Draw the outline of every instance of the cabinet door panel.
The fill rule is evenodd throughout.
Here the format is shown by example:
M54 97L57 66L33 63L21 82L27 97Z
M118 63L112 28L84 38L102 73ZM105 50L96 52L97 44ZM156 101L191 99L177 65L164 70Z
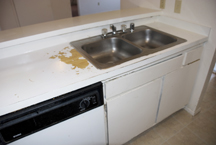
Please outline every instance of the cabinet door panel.
M198 61L191 64L181 68L171 73L166 75L164 79L163 88L160 105L159 112L157 120L158 123L170 115L184 107L189 101L193 88L196 77L196 76L200 61Z
M161 88L161 84L162 82L160 78L156 80L142 86L125 93L107 101L108 120L109 142L111 144L116 144L114 145L122 144L126 142L149 128L154 125L157 111L157 108L159 100L159 96Z

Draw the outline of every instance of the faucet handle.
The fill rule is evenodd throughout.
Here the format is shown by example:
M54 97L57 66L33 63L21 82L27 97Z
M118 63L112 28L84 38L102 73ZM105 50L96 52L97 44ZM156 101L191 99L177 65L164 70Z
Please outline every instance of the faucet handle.
M134 30L134 26L135 24L134 23L130 23L130 28L131 34Z
M104 28L102 30L102 36L104 39L107 35L107 30L108 29Z
M127 27L126 29L127 26L124 24L122 24L121 27L122 28L122 32L126 32Z
M115 26L111 24L110 26L111 30L112 28L113 34L116 34L116 27Z

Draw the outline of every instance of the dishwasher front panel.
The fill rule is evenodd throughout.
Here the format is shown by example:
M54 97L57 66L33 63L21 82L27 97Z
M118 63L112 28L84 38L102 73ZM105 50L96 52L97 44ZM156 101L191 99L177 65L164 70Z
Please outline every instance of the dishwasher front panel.
M106 144L104 118L104 110L103 106L96 108L80 115L79 115L67 120L52 126L52 127L47 128L25 137L15 141L9 144L10 145L104 145Z
M103 98L102 83L100 82L68 93L51 99L34 105L2 116L0 116L0 145L9 143L14 142L18 142L21 140L25 140L33 135L38 134L38 131L43 133L48 128L55 128L54 126L58 126L64 122L68 122L68 120L74 120L78 116L83 116L84 114L88 114L93 110L103 106ZM82 131L84 124L80 125L75 122L74 124L71 124L65 127L61 125L64 130L67 131L66 127L67 128L71 130L75 130L79 135L79 129ZM55 129L55 135L64 136L67 134L70 136L75 136L74 132L57 133L59 129ZM92 118L87 115L90 118L85 117L84 116L85 120L78 120L82 123L83 121L90 125L88 126L95 125L91 123ZM43 136L43 139L37 138L39 140L43 141L46 137L49 138L49 133L55 141L58 138L50 132ZM100 118L104 118L104 115L99 114L101 115L97 115L96 119ZM89 132L88 127L84 127L87 129L86 132ZM97 128L94 129L97 131Z

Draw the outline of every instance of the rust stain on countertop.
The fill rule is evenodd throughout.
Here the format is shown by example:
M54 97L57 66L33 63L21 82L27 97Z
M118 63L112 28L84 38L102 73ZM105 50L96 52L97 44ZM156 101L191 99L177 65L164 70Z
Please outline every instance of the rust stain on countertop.
M68 52L72 54L72 56L67 57L66 55L67 53L62 51L58 51L60 52L56 55L51 56L50 59L52 59L59 58L60 60L61 61L67 64L72 64L70 65L75 66L71 69L79 68L82 69L86 68L89 64L89 62L85 59L79 59L83 57L81 54L74 49L73 49ZM66 50L70 48L69 47L66 47L62 50Z

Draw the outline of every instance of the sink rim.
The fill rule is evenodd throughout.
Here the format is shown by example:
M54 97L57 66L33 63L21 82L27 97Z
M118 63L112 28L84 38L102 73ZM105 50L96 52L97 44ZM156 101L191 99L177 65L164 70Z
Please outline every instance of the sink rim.
M158 47L154 49L148 49L140 46L124 38L122 38L126 35L130 35L131 34L128 28L127 31L130 33L122 34L121 34L117 36L112 36L104 39L99 35L92 37L80 40L70 42L70 45L76 49L80 54L97 68L100 69L106 69L123 63L140 57L143 56L147 56L147 55L155 53L172 47L179 44L186 42L187 40L173 35L156 29L143 25L135 27L135 29L133 33L135 32L142 31L146 29L152 29L152 30L174 38L178 40L174 42L163 46ZM90 54L89 54L85 51L82 48L83 45L87 45L93 43L95 43L99 41L107 39L111 39L112 38L117 38L122 40L142 50L142 52L136 55L120 60L116 62L110 63L101 63L92 58Z

